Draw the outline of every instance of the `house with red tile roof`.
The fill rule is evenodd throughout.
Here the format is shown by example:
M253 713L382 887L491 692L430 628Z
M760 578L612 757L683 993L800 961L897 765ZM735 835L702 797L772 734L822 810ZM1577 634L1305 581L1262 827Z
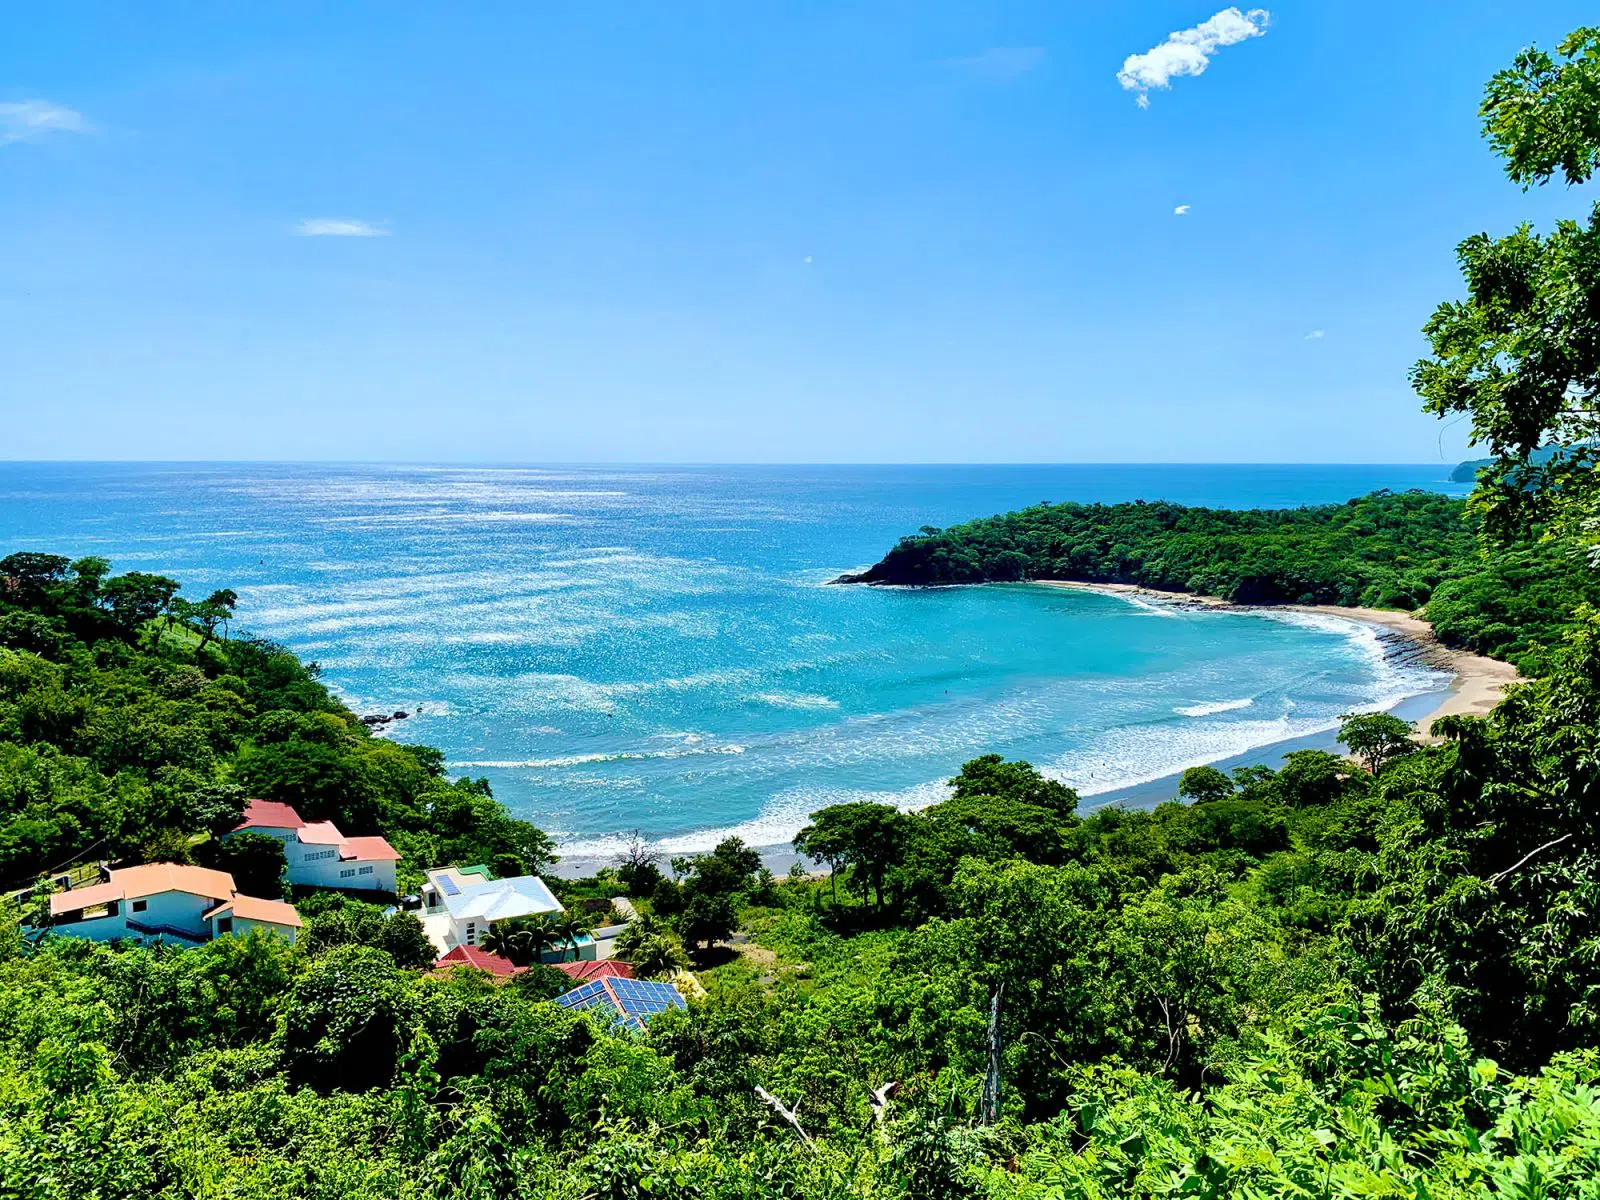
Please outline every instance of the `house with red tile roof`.
M278 802L250 800L241 823L225 837L248 832L273 837L284 843L287 878L292 885L375 891L393 894L396 890L396 865L400 854L381 836L346 837L332 822L305 822L291 805Z
M261 928L293 941L302 923L293 906L280 901L238 895L230 873L180 864L156 863L109 871L103 881L50 896L51 928L64 935L104 941L122 938L147 943L165 941L180 944L200 944L218 936Z
M465 966L477 968L499 978L508 978L528 969L516 965L509 959L474 946L457 945L439 958L435 965L436 970L445 970Z

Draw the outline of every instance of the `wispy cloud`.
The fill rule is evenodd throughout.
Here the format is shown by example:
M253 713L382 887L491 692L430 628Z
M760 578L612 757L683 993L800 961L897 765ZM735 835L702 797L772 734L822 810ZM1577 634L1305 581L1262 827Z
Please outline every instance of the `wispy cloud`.
M313 218L302 220L295 228L295 233L300 236L311 237L346 237L369 238L390 236L389 229L358 219Z
M1325 331L1321 329L1314 329L1305 335L1304 340L1319 340L1325 338Z
M32 140L57 132L88 133L92 128L82 115L74 110L52 102L34 99L25 101L0 103L0 145Z
M1166 41L1141 54L1129 55L1116 77L1124 89L1137 93L1137 102L1141 108L1148 108L1148 91L1153 88L1168 89L1171 79L1182 76L1197 76L1205 71L1212 56L1221 48L1264 34L1270 21L1269 11L1258 8L1244 11L1230 6L1195 27L1171 33Z
M1046 51L1041 47L997 47L987 49L973 56L948 60L948 65L965 70L992 82L1009 82L1034 70L1044 61Z
M1189 213L1191 206L1188 204L1180 204L1173 210L1175 215L1183 216Z

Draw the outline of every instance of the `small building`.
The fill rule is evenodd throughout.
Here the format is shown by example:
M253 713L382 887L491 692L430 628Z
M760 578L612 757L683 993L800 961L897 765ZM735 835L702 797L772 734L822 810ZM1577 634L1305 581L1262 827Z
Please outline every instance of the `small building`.
M556 1003L566 1008L577 1010L592 1010L608 1017L613 1024L641 1032L648 1021L660 1012L687 1007L685 1000L672 984L656 981L606 976L590 980L556 998Z
M382 892L392 895L396 889L396 864L401 856L382 836L345 836L331 821L305 823L293 807L276 801L250 800L242 822L224 837L247 832L273 837L284 844L287 879L292 885Z
M237 895L230 873L173 863L156 863L108 871L104 881L50 896L51 927L63 935L106 941L122 938L147 943L166 941L199 945L225 933L243 933L256 928L269 929L292 943L302 923L294 907L284 902Z
M423 921L431 936L447 950L459 946L476 947L494 924L520 918L552 915L566 911L538 876L520 876L507 879L487 880L452 867L434 869L427 872L427 885L422 889ZM593 940L588 938L590 946L589 958L594 957Z

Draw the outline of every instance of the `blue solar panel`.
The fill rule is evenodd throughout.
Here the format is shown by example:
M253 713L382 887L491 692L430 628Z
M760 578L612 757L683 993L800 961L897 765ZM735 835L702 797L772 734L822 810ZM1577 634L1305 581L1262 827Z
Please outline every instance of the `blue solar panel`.
M439 887L440 891L449 896L455 896L460 894L460 890L450 877L441 875L435 881Z
M686 1008L685 1001L672 985L655 981L644 981L614 977L583 984L557 998L557 1003L569 1009L604 1008L614 1021L641 1030L647 1019L670 1008Z

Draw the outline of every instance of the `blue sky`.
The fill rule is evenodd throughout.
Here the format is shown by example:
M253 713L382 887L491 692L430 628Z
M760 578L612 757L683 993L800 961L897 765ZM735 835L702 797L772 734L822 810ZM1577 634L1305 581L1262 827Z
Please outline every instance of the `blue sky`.
M1483 81L1529 42L1548 45L1595 13L1580 3L1275 3L1230 45L1195 37L1207 69L1140 92L1118 82L1125 61L1214 16L1209 3L681 2L665 4L60 4L7 6L0 20L0 457L593 461L1428 461L1461 457L1465 438L1420 414L1405 381L1429 311L1459 290L1452 248L1465 234L1578 213L1591 199L1552 187L1530 197L1504 181L1474 118ZM1177 59L1168 50L1137 61L1129 82L1156 81Z

